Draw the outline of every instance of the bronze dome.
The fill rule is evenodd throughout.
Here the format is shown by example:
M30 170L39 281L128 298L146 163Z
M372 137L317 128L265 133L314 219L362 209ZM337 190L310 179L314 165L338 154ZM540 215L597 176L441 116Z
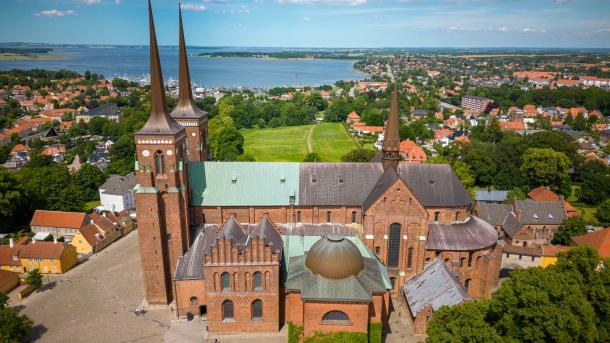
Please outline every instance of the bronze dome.
M357 276L364 267L364 260L359 250L354 243L342 236L330 235L325 238L322 238L315 243L308 252L305 261L305 265L313 274L317 274L329 279L342 279L351 276Z

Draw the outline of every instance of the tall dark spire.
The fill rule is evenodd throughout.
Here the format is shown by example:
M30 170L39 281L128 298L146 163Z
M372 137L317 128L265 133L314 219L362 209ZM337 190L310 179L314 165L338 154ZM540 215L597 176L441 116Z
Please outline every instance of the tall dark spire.
M150 71L151 93L151 114L145 125L137 134L174 134L182 130L182 127L173 120L168 114L167 104L163 79L156 37L151 1L148 0L148 6L150 38Z
M179 98L175 109L171 113L170 115L175 118L199 118L207 115L207 113L196 106L193 101L188 59L183 27L183 23L181 9L181 5L179 2Z
M396 88L393 89L389 115L384 134L384 137L382 162L384 169L391 167L395 169L397 168L400 159L399 152L400 145L399 126L398 103L398 92Z

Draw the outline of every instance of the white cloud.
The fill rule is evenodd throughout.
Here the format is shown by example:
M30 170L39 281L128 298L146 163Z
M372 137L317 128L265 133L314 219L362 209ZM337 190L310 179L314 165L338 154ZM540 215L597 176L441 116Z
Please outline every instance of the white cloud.
M603 29L597 29L592 31L593 34L606 33L610 33L610 28L605 28Z
M299 19L302 21L309 21L312 19L308 17L303 17Z
M528 28L523 28L522 31L524 33L546 33L546 29L542 29Z
M358 5L367 3L367 0L275 0L279 3L300 4L341 4Z
M78 14L74 10L69 10L63 11L55 9L51 9L53 10L44 10L33 14L36 16L43 17L60 17L74 15Z
M87 5L89 5L101 3L101 0L80 0L78 1Z
M206 10L206 7L203 5L192 4L188 3L190 4L183 4L182 3L181 8L188 11L202 11Z

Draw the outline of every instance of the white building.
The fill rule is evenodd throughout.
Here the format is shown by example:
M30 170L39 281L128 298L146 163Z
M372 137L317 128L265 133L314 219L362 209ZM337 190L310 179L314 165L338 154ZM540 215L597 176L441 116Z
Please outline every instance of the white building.
M134 204L135 192L134 187L136 183L136 179L135 174L131 173L126 176L116 175L111 175L109 178L99 189L101 205L105 210L115 212L120 212L124 210L130 211L135 209L135 202Z

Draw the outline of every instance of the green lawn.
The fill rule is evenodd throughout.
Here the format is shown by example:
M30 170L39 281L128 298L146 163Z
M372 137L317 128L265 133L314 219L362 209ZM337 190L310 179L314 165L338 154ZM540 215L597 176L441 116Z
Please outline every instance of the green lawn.
M343 155L357 147L349 134L341 123L322 123L315 126L312 136L312 142L313 150L318 153L324 162L331 162L340 161Z
M241 132L244 137L244 152L253 156L258 161L302 161L307 152L306 140L308 131L311 125L300 126L273 128L241 130Z
M93 209L101 204L100 200L94 200L96 201L85 202L85 212L89 213L94 210Z
M280 161L301 162L307 153L307 137L309 129L313 127L312 137L311 141L313 150L319 154L323 162L332 162L339 161L344 154L357 147L344 127L341 123L321 123L323 124L287 127L258 129L248 129L240 131L244 137L244 152L253 156L258 161Z

